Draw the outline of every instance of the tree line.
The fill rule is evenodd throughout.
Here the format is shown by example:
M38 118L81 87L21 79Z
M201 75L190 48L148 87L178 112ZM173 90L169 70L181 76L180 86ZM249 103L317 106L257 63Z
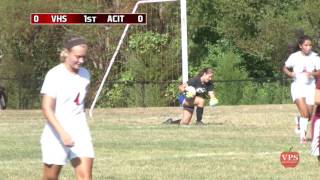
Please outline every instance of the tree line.
M290 51L289 47L295 44L297 34L302 32L314 38L314 50L318 50L320 15L317 7L320 7L320 1L306 0L267 0L187 0L188 16L188 41L190 77L194 75L201 69L210 66L216 70L215 79L220 80L258 79L262 78L279 79L284 78L281 68ZM45 73L59 61L59 49L62 45L64 39L71 34L78 34L88 39L90 48L86 67L91 71L92 77L91 89L87 98L91 101L104 73L121 35L124 26L30 26L29 15L34 12L68 12L81 13L85 12L124 13L131 13L136 0L75 0L65 1L41 0L19 1L1 0L0 5L0 71L0 78L16 78L22 81L0 81L7 89L9 101L9 107L17 107L18 96L39 92ZM144 9L152 25L143 31L131 32L129 37L120 54L109 78L109 82L118 81L122 83L109 83L102 94L99 107L135 106L159 106L174 105L177 91L176 85L181 81L181 71L178 67L182 65L176 60L181 58L179 27L179 2L155 4ZM216 90L221 102L225 104L250 104L261 103L263 98L268 103L281 103L278 98L288 91L288 82L280 81L271 82L233 83L217 83ZM167 31L168 27L173 30Z

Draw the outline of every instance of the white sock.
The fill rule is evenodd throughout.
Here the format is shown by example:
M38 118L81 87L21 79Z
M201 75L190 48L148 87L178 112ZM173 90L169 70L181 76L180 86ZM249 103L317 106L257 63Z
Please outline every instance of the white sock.
M308 124L308 118L306 118L300 117L300 137L301 139L306 137L307 128Z
M295 121L296 125L299 125L299 121L300 117L298 114L295 118Z

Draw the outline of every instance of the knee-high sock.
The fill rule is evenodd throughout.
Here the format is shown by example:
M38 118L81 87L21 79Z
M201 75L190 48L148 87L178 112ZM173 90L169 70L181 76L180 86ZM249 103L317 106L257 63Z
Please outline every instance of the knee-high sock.
M308 118L306 118L300 117L300 138L303 138L301 137L305 138L307 130L308 120Z
M297 126L298 125L299 127L300 121L299 123L300 117L298 114L295 118L295 122Z
M197 107L196 112L197 119L198 123L200 121L202 121L203 112L204 108L202 107Z

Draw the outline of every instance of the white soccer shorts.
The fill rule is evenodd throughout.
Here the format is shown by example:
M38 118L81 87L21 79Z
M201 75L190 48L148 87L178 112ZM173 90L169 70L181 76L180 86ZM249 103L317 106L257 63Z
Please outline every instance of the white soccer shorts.
M306 100L306 104L310 105L314 105L315 99L315 84L313 83L309 84L305 84L293 82L291 85L291 94L293 101L294 101L299 98L305 98Z
M67 147L56 141L54 142L47 142L41 143L42 157L42 162L46 164L65 165L68 161L78 157L81 157L94 158L94 151L92 141L89 141L75 142L73 147Z

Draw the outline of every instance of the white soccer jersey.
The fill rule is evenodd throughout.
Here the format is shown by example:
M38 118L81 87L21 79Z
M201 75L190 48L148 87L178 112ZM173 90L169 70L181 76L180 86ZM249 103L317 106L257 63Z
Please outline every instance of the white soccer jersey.
M88 126L86 120L84 108L84 99L87 91L87 87L90 81L90 75L88 71L84 68L80 68L77 74L74 74L67 70L64 64L59 64L53 68L48 72L46 76L41 90L41 94L48 95L56 100L55 109L55 115L57 119L67 133L72 137L74 141L81 140L87 140L91 141L91 137ZM55 131L50 125L51 124L46 123L41 139L41 142L55 140L53 141L59 140L58 135Z
M315 82L315 79L313 77L309 78L308 79L304 72L312 72L315 70L319 70L320 68L320 59L317 53L312 52L308 55L303 55L301 51L299 51L290 55L286 62L285 61L285 66L289 68L293 68L293 72L297 75L294 77L294 81L297 83L299 83L310 84Z

